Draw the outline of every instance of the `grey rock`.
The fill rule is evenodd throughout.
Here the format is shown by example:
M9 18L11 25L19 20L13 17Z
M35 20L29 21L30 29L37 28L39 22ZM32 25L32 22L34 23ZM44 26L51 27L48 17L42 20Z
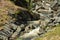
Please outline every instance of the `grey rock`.
M6 36L0 35L0 40L8 40L8 38Z

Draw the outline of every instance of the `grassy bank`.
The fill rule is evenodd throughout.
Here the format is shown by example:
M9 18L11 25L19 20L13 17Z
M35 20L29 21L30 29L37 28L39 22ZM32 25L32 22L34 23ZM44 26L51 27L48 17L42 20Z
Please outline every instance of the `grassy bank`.
M35 39L37 40L60 40L60 25L59 25L53 29L51 30L53 31L50 31L43 35L45 36L37 38Z

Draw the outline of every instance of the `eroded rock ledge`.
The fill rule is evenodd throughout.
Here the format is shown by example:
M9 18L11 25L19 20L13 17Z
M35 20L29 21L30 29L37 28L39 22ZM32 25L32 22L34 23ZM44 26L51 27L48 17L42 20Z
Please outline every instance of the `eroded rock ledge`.
M60 4L58 3L58 1L56 0L55 1L52 1L52 4L50 2L49 0L48 1L45 1L43 0L43 1L40 1L38 0L38 1L35 0L35 1L33 1L33 5L34 7L32 7L32 9L31 9L31 13L29 11L25 11L29 9L25 9L25 8L20 7L20 5L18 7L17 4L16 5L8 0L4 0L2 1L2 0L0 1L0 16L1 16L1 19L0 20L1 22L0 22L0 26L1 24L3 25L2 27L3 27L0 31L0 39L3 39L3 40L15 40L15 38L17 38L17 37L21 37L21 38L33 38L37 36L37 37L45 33L50 29L53 28L57 25L60 24L60 6L59 6ZM19 10L19 12L16 14L15 11ZM31 13L33 13L33 15ZM51 6L51 5L53 5ZM4 35L2 36L2 35ZM24 9L24 10L23 10ZM4 25L3 24L4 24ZM27 35L27 36L26 36Z

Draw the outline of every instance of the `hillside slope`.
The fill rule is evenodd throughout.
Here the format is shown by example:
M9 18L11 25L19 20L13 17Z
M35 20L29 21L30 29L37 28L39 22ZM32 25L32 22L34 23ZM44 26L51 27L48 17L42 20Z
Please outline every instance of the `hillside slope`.
M58 27L53 28L53 29L46 33L41 37L36 38L35 40L60 40L60 25L56 26Z

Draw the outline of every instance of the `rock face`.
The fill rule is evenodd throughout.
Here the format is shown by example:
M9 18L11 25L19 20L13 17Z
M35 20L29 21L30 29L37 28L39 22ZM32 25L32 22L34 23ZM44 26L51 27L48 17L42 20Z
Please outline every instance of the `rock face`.
M31 13L25 10L23 12L22 9L25 9L25 8L23 8L21 9L21 7L20 6L23 6L18 4L19 4L21 4L21 2L26 2L21 0L21 2L20 1L16 1L19 2L19 4L15 2L16 5L13 4L10 5L11 2L10 1L4 0L2 1L2 0L0 1L0 9L1 11L0 11L0 20L1 22L0 22L0 25L3 25L2 27L4 28L1 28L1 30L0 30L0 39L2 39L2 40L15 40L15 38L19 37L24 39L27 39L28 38L28 39L34 38L35 37L41 36L43 34L46 33L50 28L53 28L55 26L59 24L60 24L60 5L57 0L55 0L53 1L53 0L51 1L51 0L47 0L45 1L45 0L34 0L34 1L32 1L33 2L33 5L32 6L33 6L31 10ZM16 14L15 14L15 11L20 10L22 11ZM16 5L18 5L17 7ZM24 4L26 6L27 4L26 5ZM7 3L7 2L9 2ZM5 3L6 2L6 3ZM5 4L4 3L5 3ZM2 5L2 6L1 6ZM6 7L6 8L5 7ZM5 9L4 8L5 8ZM3 10L4 9L4 10ZM4 25L3 25L4 24Z
M58 11L59 11L59 6L58 6L59 5L57 0L51 1L51 3L50 3L50 1L48 0L47 1L38 1L33 3L35 7L32 8L33 11L32 12L40 15L40 20L42 20L46 22L46 19L49 24L50 21L55 21L56 22L55 20L56 18L59 19L58 14L60 13ZM55 8L57 8L57 11L55 11ZM52 9L53 7L54 9ZM50 4L53 3L53 4ZM51 5L52 5L52 8ZM57 7L56 6L57 6ZM55 7L55 8L54 8ZM58 8L57 7L58 7ZM52 23L52 22L51 23Z
M49 0L48 1L47 0L45 1L43 0L42 2L41 0L35 1L33 2L33 8L31 9L32 10L32 13L39 14L40 15L40 19L35 21L28 21L28 23L36 28L38 27L42 29L39 32L41 31L41 33L37 33L37 32L36 33L37 33L37 36L39 34L41 35L42 34L43 34L50 29L50 26L51 28L55 27L56 25L60 24L60 21L59 20L60 20L60 16L58 17L58 16L60 13L59 13L59 6L58 5L60 5L60 4L58 4L58 1L56 0L50 2ZM26 36L26 35L29 36L29 35L28 35L29 33L24 34L23 37ZM28 28L26 28L27 30L31 27ZM33 30L32 31L30 31L32 33ZM51 4L51 3L53 3ZM58 7L58 8L57 7ZM57 9L56 9L57 8ZM31 23L31 24L30 23ZM48 28L49 27L49 28ZM43 31L42 31L43 30Z

